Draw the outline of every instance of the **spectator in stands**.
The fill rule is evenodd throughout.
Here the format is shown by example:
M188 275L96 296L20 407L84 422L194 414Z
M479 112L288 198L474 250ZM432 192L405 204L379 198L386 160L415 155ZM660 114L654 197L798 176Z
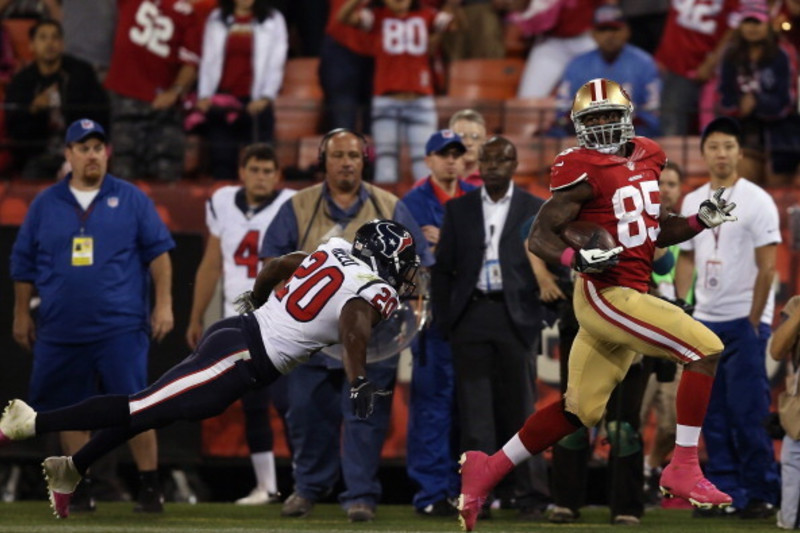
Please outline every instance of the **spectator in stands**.
M797 88L796 51L787 43L782 43L770 25L768 7L764 0L748 3L740 12L741 20L723 57L718 90L721 94L720 111L724 114L738 118L743 131L743 160L739 162L739 172L759 183L765 183L765 154L769 159L772 184L785 184L791 180L800 161L800 118L797 114Z
M449 126L460 138L467 150L462 157L463 175L464 181L479 188L483 183L480 173L478 158L480 148L486 140L487 136L485 119L480 113L472 109L463 109L455 113L450 117Z
M209 232L204 254L196 274L193 300L186 336L187 343L192 350L196 350L204 331L203 319L221 277L223 285L223 318L237 316L234 301L240 294L252 289L259 270L258 252L264 233L282 204L295 193L292 189L277 189L281 176L276 153L269 145L258 143L246 147L243 151L238 169L241 186L226 186L216 190L206 205L206 222ZM253 505L275 502L279 499L273 450L273 436L269 419L269 406L274 384L250 391L241 397L245 420L245 434L257 483L250 494L237 500L236 504Z
M620 8L614 5L604 5L597 8L594 14L592 36L597 44L597 48L573 58L566 67L563 78L559 86L557 104L559 116L555 132L565 135L575 133L570 116L575 92L588 81L595 78L605 78L614 80L622 85L634 104L635 115L634 122L637 134L652 137L660 135L659 107L661 82L655 62L648 53L628 43L630 36L630 29Z
M502 16L510 4L510 0L463 0L461 4L461 11L463 15L454 31L448 33L443 40L443 50L448 61L487 58L485 59L504 58L506 54L504 39L504 33Z
M400 178L399 160L402 140L408 144L412 162L412 172L414 181L426 176L424 142L436 128L437 118L433 96L433 77L430 65L430 49L438 43L442 33L453 28L453 13L460 0L448 0L441 11L419 6L419 0L384 0L382 6L375 9L361 7L361 0L347 0L338 13L339 21L358 27L372 35L375 59L374 96L372 102L372 130L376 154L375 183L396 184Z
M105 79L110 63L114 40L114 28L117 17L117 0L61 0L63 11L62 23L64 27L65 52L92 64L101 82Z
M737 171L737 163L742 157L740 129L735 119L720 116L705 128L701 137L701 152L708 166L710 182L685 196L681 209L682 216L689 216L713 194L721 194L727 202L740 204L736 211L738 221L719 230L703 232L680 244L675 280L677 295L685 300L696 267L694 316L720 337L726 347L720 358L703 427L703 435L709 455L705 470L708 479L734 499L727 512L738 512L742 518L765 518L773 515L780 491L780 481L772 443L763 425L770 406L769 385L764 362L766 346L773 318L775 266L777 246L781 241L778 210L770 194L744 177Z
M372 57L373 41L369 34L338 20L338 13L347 0L328 0L329 16L320 50L319 79L324 93L326 129L345 128L366 133L371 129L370 110L374 70L374 62Z
M104 129L98 123L86 118L77 120L65 130L65 155L72 169L65 179L41 192L30 206L12 249L11 268L15 297L13 331L14 341L34 353L29 398L35 409L55 409L79 402L99 393L129 395L146 387L149 336L159 342L173 329L171 249L175 246L169 232L156 211L152 201L141 190L107 173L108 148ZM137 435L128 441L140 475L141 487L136 512L163 512L163 497L158 484L156 431L150 430ZM60 434L63 453L71 456L89 441L89 431L65 431ZM94 511L89 484L83 482L71 503L71 510ZM35 324L30 309L35 290L41 300ZM156 298L151 310L149 299L151 284Z
M59 0L0 0L0 13L3 18L49 18L55 20L61 20L62 12L62 8Z
M572 58L594 49L596 45L589 32L592 25L592 13L604 0L555 0L542 12L541 6L547 4L531 0L527 11L510 15L510 20L519 26L526 36L536 36L533 47L529 53L518 91L518 98L539 98L549 96L556 87L564 72L566 66Z
M537 283L524 244L522 229L544 202L512 184L512 178L517 165L517 153L513 143L502 137L492 137L482 145L479 160L484 186L446 203L432 276L432 298L436 324L451 343L459 424L461 450L480 450L493 454L532 413L536 397L535 382L536 371L533 354L537 353L543 314ZM534 473L534 462L515 470L512 489L521 518L542 518L543 497L548 491L546 483ZM481 514L482 519L490 516L490 497Z
M459 493L460 482L456 460L458 450L453 447L456 424L455 417L455 389L452 353L437 324L419 332L412 345L413 362L410 391L406 465L409 477L416 483L418 490L413 497L413 504L417 513L424 516L456 516L454 503ZM451 130L442 130L433 134L426 143L426 163L432 172L421 184L411 190L402 200L421 227L431 251L435 251L444 214L444 203L476 188L458 178L463 174L462 159L467 150L460 137Z
M87 63L64 53L63 27L54 20L41 20L31 27L29 35L35 60L13 77L6 91L6 128L13 143L16 162L25 178L39 178L54 179L64 162L64 135L67 125L82 117L86 117L102 124L108 125L108 99L91 66Z
M288 35L284 19L280 12L270 6L270 0L220 0L220 7L212 12L206 21L199 72L197 108L205 114L206 120L203 130L208 141L212 176L219 180L235 180L240 148L252 141L271 142L274 137L274 114L273 103L282 83L288 48Z
M620 0L619 4L631 30L630 43L650 54L654 54L659 44L666 20L670 2L669 0L649 0L645 2L638 0Z
M114 173L124 179L152 177L160 180L171 181L179 179L182 174L185 140L179 101L195 82L199 60L202 27L196 16L191 3L184 0L164 0L156 4L150 0L129 0L120 3L111 64L104 84L110 91L112 115L111 122L111 138L114 147L113 168ZM169 33L162 28L171 28Z
M349 387L341 361L321 353L317 353L287 376L289 408L286 419L293 455L292 460L295 483L294 491L284 503L281 514L286 517L301 517L310 514L316 502L332 493L341 473L346 489L338 498L351 522L372 521L382 492L377 476L381 450L388 429L391 404L387 399L376 400L374 415L367 420L357 420L345 399L349 393ZM351 240L362 223L377 218L390 218L407 226L414 236L416 248L425 267L433 263L426 240L408 209L393 194L363 182L363 173L368 161L368 147L364 137L349 130L338 129L328 133L320 142L319 163L325 174L325 182L301 190L282 206L268 228L260 252L262 259L276 257L292 251L312 251L321 243L336 236ZM367 365L367 378L380 389L392 390L396 380L397 356Z
M663 83L661 96L662 130L664 135L688 135L698 131L695 123L700 110L698 105L703 84L711 79L731 33L733 15L737 9L740 0L719 0L715 5L714 11L706 0L684 0L680 2L672 0L666 25L655 57L662 72Z
M800 0L776 0L773 4L772 13L777 12L773 19L773 28L780 33L783 38L793 46L798 53L800 53Z

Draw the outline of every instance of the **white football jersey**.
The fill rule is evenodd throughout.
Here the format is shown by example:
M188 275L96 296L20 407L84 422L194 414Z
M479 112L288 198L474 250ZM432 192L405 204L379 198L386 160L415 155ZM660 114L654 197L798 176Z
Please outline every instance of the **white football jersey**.
M266 352L277 369L286 374L299 364L305 362L314 353L328 346L339 343L339 319L343 306L352 298L361 298L367 301L385 318L391 315L398 306L398 298L395 289L377 275L364 263L350 255L352 243L340 238L334 238L320 246L301 263L282 289L272 292L265 304L254 312L259 325Z
M240 186L224 186L216 191L206 203L206 222L210 233L220 239L223 267L224 316L228 317L237 315L232 303L239 294L253 288L253 284L260 269L259 250L265 232L283 203L294 195L295 191L288 189L281 190L274 201L259 211L248 210L243 199L237 202L237 194L244 189Z

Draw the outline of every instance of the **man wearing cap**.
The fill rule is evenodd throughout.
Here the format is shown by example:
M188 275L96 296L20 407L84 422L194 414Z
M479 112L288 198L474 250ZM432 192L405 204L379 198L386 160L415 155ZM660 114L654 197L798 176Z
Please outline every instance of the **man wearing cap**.
M412 346L413 356L406 464L409 476L420 488L414 496L413 503L417 513L427 516L455 516L456 510L452 503L458 495L460 481L457 474L456 451L451 447L454 410L454 382L452 357L449 344L445 341L437 326L433 326L419 333ZM421 228L432 252L436 250L446 202L476 188L459 178L463 173L463 157L467 150L460 136L446 128L431 135L425 146L425 162L432 173L406 195L402 200Z
M576 57L568 63L558 89L557 106L559 113L559 124L554 133L566 134L566 128L573 129L569 116L575 92L589 80L597 78L612 79L622 85L633 102L636 113L634 120L637 134L649 137L660 136L660 121L659 114L661 83L659 73L653 57L642 49L628 43L631 32L620 8L615 5L602 5L594 11L592 36L597 44L597 48Z
M685 298L692 282L692 273L696 269L694 316L720 337L725 346L720 359L703 428L703 433L709 456L705 472L710 481L733 498L733 506L743 518L760 518L772 515L780 493L779 476L771 440L762 424L769 412L770 401L769 386L764 363L766 346L773 317L776 249L781 240L778 211L774 201L767 192L738 173L736 164L742 159L741 128L733 118L721 117L711 121L701 135L701 151L707 164L711 179L709 183L686 195L682 204L682 215L691 214L720 187L724 187L723 198L737 205L738 222L700 233L691 239L682 243L677 265L675 283L678 297Z
M147 386L148 335L158 342L173 328L171 285L172 268L168 252L175 245L149 198L136 187L107 173L108 155L104 127L90 119L78 119L66 129L64 156L73 169L66 178L41 192L32 202L12 249L11 270L15 293L13 336L16 342L34 354L29 400L36 409L52 409L74 404L98 393L98 378L104 393L131 394ZM141 487L136 511L161 512L163 500L157 480L157 448L155 432L149 431L134 437L129 444L140 474ZM70 456L88 441L88 432L62 432L60 441L65 454ZM95 509L86 484L83 497L72 501L80 510ZM31 315L31 302L35 291L40 299L36 320ZM151 278L154 286L155 303L150 314L149 298Z
M536 215L544 202L512 184L512 178L517 166L516 147L504 137L492 137L482 145L479 155L479 169L485 185L445 204L432 278L434 322L451 343L459 421L461 450L480 450L493 454L533 412L535 400L535 361L542 325L543 312L537 283L523 242L530 218ZM535 469L543 463L529 462L515 471L514 483L504 497L516 499L522 517L541 518L541 493L548 493L546 481ZM480 515L486 517L489 513L488 507Z

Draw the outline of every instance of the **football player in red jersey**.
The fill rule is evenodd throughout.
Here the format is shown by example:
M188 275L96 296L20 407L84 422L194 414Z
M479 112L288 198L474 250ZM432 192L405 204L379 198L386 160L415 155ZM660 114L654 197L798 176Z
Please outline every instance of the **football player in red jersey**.
M706 508L729 505L732 499L705 479L698 464L697 444L713 381L717 357L724 345L711 331L672 304L647 294L655 246L664 247L690 238L699 232L737 218L730 213L736 204L727 204L718 193L702 204L697 214L689 218L670 215L661 209L657 179L667 159L659 145L650 139L634 136L631 101L616 81L594 78L576 92L571 115L580 145L560 153L551 169L551 199L542 207L529 236L529 250L549 263L569 265L580 274L575 286L574 306L580 329L570 352L568 385L564 398L536 412L501 450L490 457L480 452L466 452L462 457L462 491L458 504L463 526L470 531L492 487L517 464L540 452L582 426L591 427L599 423L612 390L623 379L636 353L667 358L685 365L677 395L677 439L671 464L664 469L660 487L666 495L684 498L696 506ZM559 234L571 220L592 221L604 227L620 246L610 249L570 249Z

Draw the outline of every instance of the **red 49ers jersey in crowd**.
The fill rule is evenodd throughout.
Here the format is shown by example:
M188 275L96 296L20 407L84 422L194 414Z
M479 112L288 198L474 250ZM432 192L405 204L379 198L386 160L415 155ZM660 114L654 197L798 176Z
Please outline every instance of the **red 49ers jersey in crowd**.
M113 53L105 84L108 89L127 97L150 102L158 93L171 87L180 68L184 63L197 64L199 60L202 27L189 0L119 0L119 9Z
M565 189L584 181L591 185L594 193L593 199L583 205L577 219L594 222L604 227L624 249L617 266L598 274L584 274L601 286L624 286L646 293L651 273L655 245L660 229L659 221L660 205L658 178L666 160L665 154L657 143L645 137L635 137L632 141L635 147L630 157L603 154L597 151L584 148L571 148L558 155L551 169L551 191Z
M708 54L715 49L726 31L733 26L732 16L738 10L739 0L672 0L666 25L658 48L655 55L656 60L672 72L685 77L693 77L695 71L703 62Z
M375 62L374 95L383 95L394 92L411 92L423 95L433 95L432 75L429 54L429 37L435 26L445 26L451 21L451 16L428 8L419 9L402 16L397 15L387 8L378 8L373 10L374 20L371 24L370 29L373 39Z

